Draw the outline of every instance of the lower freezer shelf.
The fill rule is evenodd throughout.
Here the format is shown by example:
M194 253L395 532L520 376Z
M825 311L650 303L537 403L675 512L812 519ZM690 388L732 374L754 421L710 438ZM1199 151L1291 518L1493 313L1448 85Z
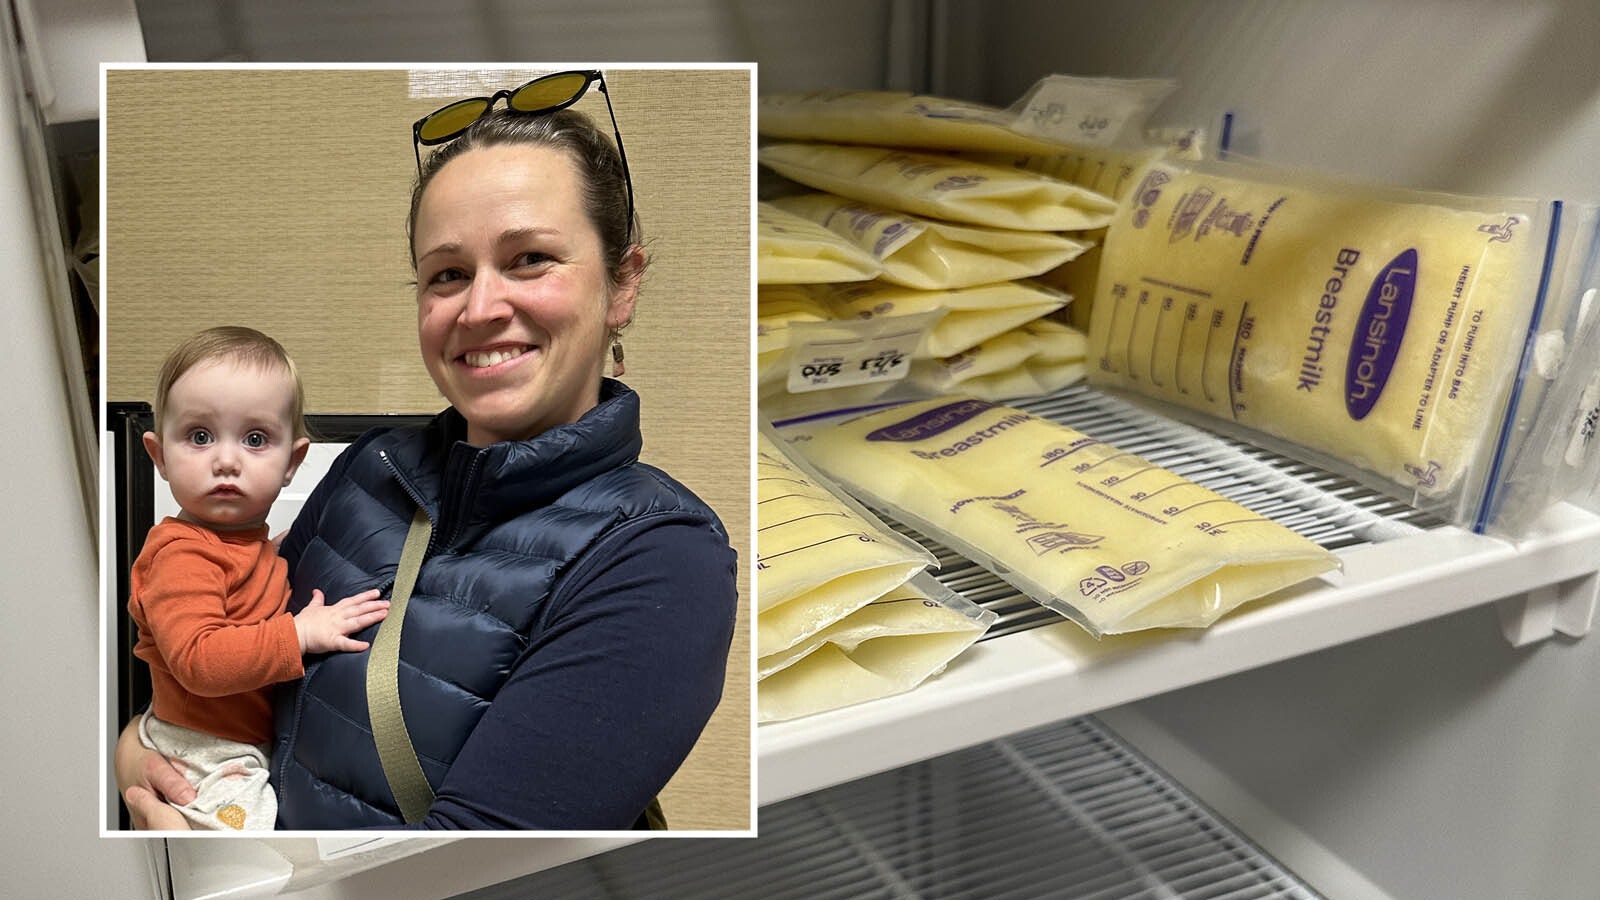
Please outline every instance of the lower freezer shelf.
M827 898L981 898L985 900L1150 898L1206 898L1210 900L1314 900L1318 895L1091 717L1083 716L764 807L758 840L694 839L643 842L461 896L465 900L542 896L612 900L747 898L823 900Z

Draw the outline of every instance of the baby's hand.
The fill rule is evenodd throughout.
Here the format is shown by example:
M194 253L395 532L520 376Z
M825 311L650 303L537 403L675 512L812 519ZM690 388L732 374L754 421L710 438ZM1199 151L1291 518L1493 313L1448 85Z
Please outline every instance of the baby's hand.
M343 599L331 606L325 605L322 591L314 590L311 602L293 617L302 654L338 651L359 651L367 648L369 643L351 639L348 635L385 619L390 601L377 599L381 591L374 589Z

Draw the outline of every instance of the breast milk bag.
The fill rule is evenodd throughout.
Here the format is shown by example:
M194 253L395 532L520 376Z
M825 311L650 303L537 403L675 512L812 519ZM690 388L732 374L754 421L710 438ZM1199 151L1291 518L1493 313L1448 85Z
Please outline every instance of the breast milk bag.
M1035 276L1050 270L1083 253L1090 245L1064 234L966 226L907 214L822 192L773 199L772 204L830 229L875 257L883 265L882 280L909 288L936 290L967 287Z
M1010 400L1051 394L1083 379L1086 371L1087 337L1078 329L1050 319L1039 319L998 335L952 356L914 361L906 380L928 396L957 393L988 400Z
M1373 483L1410 502L1467 524L1473 520L1489 480L1525 343L1536 327L1543 298L1541 275L1559 230L1560 204L1423 195L1320 182L1260 167L1163 160L1148 167L1113 219L1103 248L1090 332L1090 382L1136 393L1249 431L1250 439Z
M941 291L907 288L876 281L837 285L761 285L758 300L758 388L762 411L774 421L826 412L924 398L946 392L958 381L982 376L984 386L1005 390L1000 382L1017 389L1005 397L1036 396L1052 383L1058 388L1081 376L1082 347L1042 334L1018 333L1073 299L1042 284L1024 279ZM992 365L979 373L970 359L944 364L944 360L1009 335L1005 354L997 344L984 361L1014 360L1017 364L1010 378ZM975 387L961 391L995 398L993 391Z
M1004 109L970 101L904 92L830 89L817 91L763 94L757 103L760 134L770 138L951 150L984 150L1053 155L1069 151L1063 145L1109 145L1122 143L1141 132L1152 111L1178 87L1175 81L1159 79L1118 79L1049 75L1036 82L1017 102Z
M1183 129L1169 142L1153 143L1138 147L1087 147L1067 149L1053 155L1031 155L984 153L962 154L963 158L1038 172L1083 186L1118 201L1123 200L1136 184L1136 179L1151 163L1164 158L1197 160L1205 158L1201 148L1202 137L1195 129ZM1040 278L1072 295L1077 299L1070 311L1070 323L1086 333L1089 329L1105 231L1100 229L1079 235L1092 247Z
M805 340L790 329L796 324L825 321L861 323L894 318L928 317L929 326L919 332L918 342L905 349L915 358L943 357L958 353L1005 332L1057 311L1074 299L1070 295L1036 281L1020 280L935 291L901 287L878 280L839 285L762 285L758 293L758 345L762 353Z
M908 691L942 671L949 662L979 639L998 615L973 604L923 572L912 579L862 607L791 648L758 661L758 721L784 720L859 703Z
M802 455L856 495L972 559L1039 602L1078 623L1095 636L1158 627L1204 627L1235 606L1338 567L1338 558L1304 537L1197 484L1075 430L1022 411L972 398L943 398L895 407L847 420L797 424L780 432Z
M763 202L758 204L757 262L758 284L830 283L858 281L874 278L882 271L881 263L869 253L845 238L810 220Z
M824 192L943 220L1004 229L1043 231L1089 230L1105 226L1116 206L1112 200L1085 188L1040 174L927 153L851 145L781 143L762 146L757 152L759 163L787 178Z
M764 432L758 433L757 475L757 657L766 657L789 648L895 588L936 562L930 553L886 527L858 503L840 495L802 463L794 460Z

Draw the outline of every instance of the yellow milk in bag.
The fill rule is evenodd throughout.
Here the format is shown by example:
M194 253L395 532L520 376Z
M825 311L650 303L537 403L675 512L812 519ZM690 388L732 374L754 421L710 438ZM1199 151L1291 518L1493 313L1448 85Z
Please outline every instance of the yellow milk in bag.
M998 615L962 598L923 572L905 584L876 599L791 648L758 660L757 717L762 722L789 719L905 692L942 671L949 662L979 639Z
M757 633L758 657L783 651L900 585L936 561L931 554L886 527L848 498L842 498L764 433L759 432L757 461Z
M962 352L986 340L1057 311L1074 299L1069 295L1036 281L1018 280L939 291L923 291L875 281L821 288L830 298L839 318L865 321L885 317L904 317L924 313L936 313L939 317L917 348L916 358L944 357Z
M1091 244L1064 234L962 225L916 216L822 192L813 192L771 200L778 207L824 226L872 254L883 265L882 280L905 287L928 290L951 289L1031 277L1050 270L1082 254Z
M929 396L958 393L988 400L1010 400L1051 394L1083 379L1086 371L1087 337L1079 329L1051 319L1040 319L1003 333L952 356L914 362L906 380Z
M859 281L873 278L882 272L882 265L872 255L841 236L805 218L763 202L758 204L757 265L758 284L829 283Z
M845 421L801 423L781 433L798 451L848 490L970 558L1046 606L1079 623L1095 636L1156 627L1204 627L1235 606L1338 567L1338 558L1302 536L1203 487L1111 445L1023 411L972 398L944 398L899 406Z
M1548 231L1533 203L1397 194L1333 184L1314 185L1263 169L1168 162L1151 165L1112 221L1102 252L1090 334L1090 380L1205 413L1312 451L1316 461L1378 475L1415 502L1440 499L1464 512L1463 485L1481 483L1530 322Z
M1008 229L1044 231L1074 231L1104 227L1116 207L1114 201L1085 188L1036 173L932 154L873 147L824 144L778 143L759 148L758 162L787 178L822 191L938 219Z

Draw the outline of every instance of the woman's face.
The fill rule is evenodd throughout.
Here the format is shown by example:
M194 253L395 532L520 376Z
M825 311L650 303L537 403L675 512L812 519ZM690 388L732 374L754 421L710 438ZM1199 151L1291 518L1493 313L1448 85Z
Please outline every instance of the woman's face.
M467 151L445 165L428 185L419 206L413 235L417 261L419 345L429 373L448 401L467 419L469 442L481 446L501 440L529 438L559 424L574 422L597 403L602 364L611 331L629 321L638 283L638 267L627 264L621 286L611 288L598 233L583 209L577 165L563 152L541 146L503 145Z

